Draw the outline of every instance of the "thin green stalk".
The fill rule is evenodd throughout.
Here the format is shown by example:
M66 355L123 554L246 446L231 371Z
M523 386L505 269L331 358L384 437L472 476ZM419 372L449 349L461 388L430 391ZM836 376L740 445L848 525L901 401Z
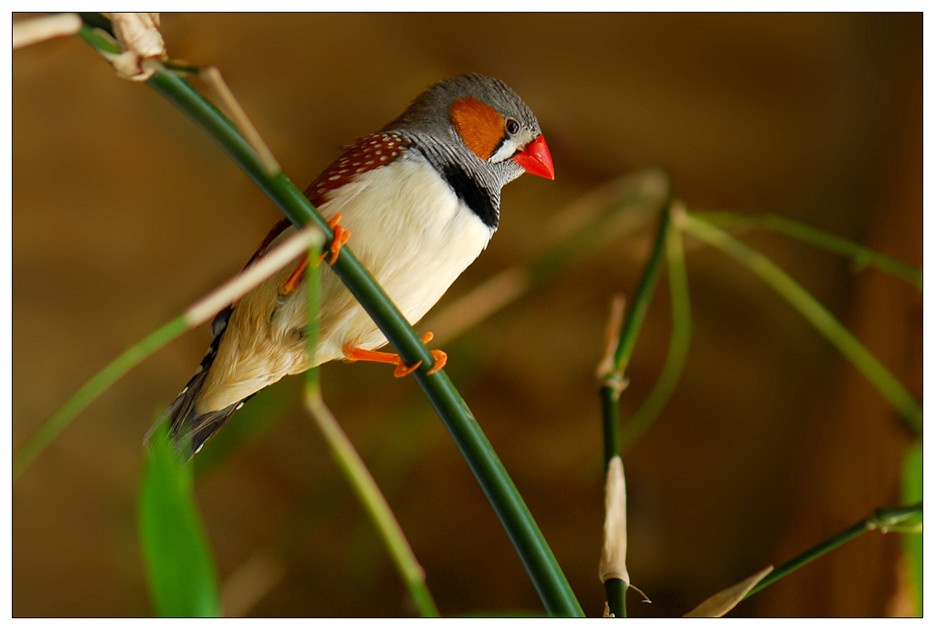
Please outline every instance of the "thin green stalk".
M433 359L417 334L352 252L352 247L345 247L332 269L371 316L406 363L424 362L414 376L451 434L472 470L516 548L549 614L559 616L584 616L581 608L544 538L504 467L460 395L443 370L428 375ZM279 207L293 223L299 226L315 222L330 239L333 235L329 226L303 195L282 172L268 174L250 146L224 115L183 79L167 71L157 71L147 84L183 111L214 138L229 155Z
M387 548L420 615L424 617L439 617L439 612L425 582L425 574L390 507L364 462L326 404L321 393L318 367L306 371L305 398L306 408L327 441L335 461L350 484ZM319 332L320 274L317 251L309 252L309 265L306 280L308 301L309 325L306 330L307 349L311 357L317 351Z
M82 411L94 400L130 370L151 354L188 330L189 326L186 316L182 315L167 323L125 351L99 372L83 386L47 421L38 430L14 456L13 465L14 481L24 471L41 451Z
M687 213L680 217L680 228L701 240L720 249L746 266L760 277L783 297L855 366L880 392L898 412L906 425L916 436L922 433L922 409L918 402L884 365L818 301L768 258L706 221Z
M833 234L784 217L773 215L761 215L751 216L725 212L694 212L695 216L725 229L740 228L757 228L773 230L851 259L858 269L868 266L873 267L892 274L914 285L922 291L922 271L865 247L859 245Z
M914 516L922 514L922 503L916 505L876 510L868 517L778 567L752 589L745 597L749 597L782 578L823 555L865 532L878 530L884 533L895 530L901 523Z
M668 201L662 214L651 254L639 283L630 313L625 322L617 348L614 355L614 367L621 375L625 375L636 341L647 314L655 286L657 285L668 232L671 228L670 205Z
M600 367L601 373L599 377L602 385L599 392L602 408L604 435L604 455L605 471L611 459L619 454L619 398L626 384L626 370L638 335L647 314L653 292L658 282L662 259L671 225L670 212L668 206L662 212L652 251L638 285L631 309L623 324L618 336L616 345Z
M424 617L439 617L439 612L425 582L425 573L417 559L390 507L363 461L325 403L316 384L309 381L306 388L305 404L328 443L336 462L351 486L385 544L396 567L420 615Z
M621 327L618 320L623 317L622 301L611 316L610 330L618 330L616 347L609 347L607 355L599 368L601 385L599 394L602 410L604 440L605 474L609 469L611 460L619 456L619 398L626 384L625 373L638 335L646 316L654 289L658 282L662 258L671 228L670 210L668 202L662 212L653 248L638 286L632 306ZM615 576L603 581L609 613L616 617L626 617L626 593L630 585ZM624 532L617 535L625 536Z
M687 357L692 327L690 301L682 235L679 230L669 230L666 239L666 248L672 318L672 331L667 355L661 372L649 395L639 408L621 429L621 449L626 451L646 432L670 398L682 374Z

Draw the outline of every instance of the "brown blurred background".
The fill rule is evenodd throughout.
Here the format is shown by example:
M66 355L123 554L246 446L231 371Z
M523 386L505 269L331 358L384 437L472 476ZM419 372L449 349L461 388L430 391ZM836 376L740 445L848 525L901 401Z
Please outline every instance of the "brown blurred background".
M502 229L438 307L443 310L486 279L535 255L547 222L586 192L619 175L653 165L666 168L689 207L778 214L815 225L917 266L922 260L922 15L445 14L163 14L163 32L172 57L219 68L292 180L302 189L351 139L380 127L431 81L469 70L495 75L511 84L536 111L554 155L556 181L524 178L504 190ZM112 358L239 269L279 215L275 208L206 135L148 87L119 80L85 43L71 37L18 51L13 56L13 445L15 450L77 389ZM777 565L884 505L897 504L900 461L910 438L880 395L794 311L750 273L715 251L696 246L687 254L695 329L686 371L662 417L625 456L630 498L629 574L655 603L629 602L632 616L682 615L708 596L771 563ZM594 373L612 293L633 294L653 234L650 226L593 251L515 303L445 343L450 373L506 464L589 616L601 614L603 593L597 574L602 519L601 432ZM197 461L197 493L232 614L259 616L393 616L413 614L392 564L310 422L298 407L301 379L288 379L251 402ZM137 539L136 498L143 463L142 435L191 375L210 339L205 326L161 350L116 384L51 445L13 487L13 613L18 616L134 616L151 614ZM413 380L397 380L382 366L332 364L322 369L326 398L379 481L427 572L429 587L444 615L543 610L520 562L456 448ZM921 398L922 300L916 289L898 280L773 234L744 236L785 268L839 317ZM744 603L734 614L767 616L899 614L899 538L871 534L857 540ZM650 390L665 357L669 332L667 288L663 279L632 362L622 415L631 414Z

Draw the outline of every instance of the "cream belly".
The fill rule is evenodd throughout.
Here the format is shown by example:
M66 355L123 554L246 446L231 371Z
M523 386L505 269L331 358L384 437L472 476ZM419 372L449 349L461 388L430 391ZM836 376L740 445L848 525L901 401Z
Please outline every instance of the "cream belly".
M349 247L374 276L410 323L417 323L486 246L493 232L472 210L462 203L434 169L419 161L403 159L364 174L339 189L339 193L319 208L326 219L341 214L341 225L350 232ZM232 314L215 359L196 404L198 413L222 409L243 399L288 374L299 373L315 365L342 358L344 346L374 349L387 343L384 336L332 271L321 270L320 340L314 362L307 359L304 336L306 324L305 293L302 287L288 296L280 296L277 291L294 267L289 266L240 300ZM272 242L271 247L294 231L291 227Z

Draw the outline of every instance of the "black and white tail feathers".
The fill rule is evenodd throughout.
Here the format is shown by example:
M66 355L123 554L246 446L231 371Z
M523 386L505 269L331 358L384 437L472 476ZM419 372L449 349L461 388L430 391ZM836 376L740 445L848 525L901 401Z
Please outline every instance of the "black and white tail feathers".
M230 305L217 314L212 322L211 329L213 340L197 372L166 411L170 421L169 434L178 450L188 458L193 456L251 396L222 409L201 414L194 410L194 406L209 371L217 355L220 343L234 309L234 305ZM290 219L283 218L273 228L247 263L245 269L266 253L274 239L291 225ZM158 427L152 427L144 440L148 442L152 433Z
M194 407L208 373L217 355L220 342L234 307L229 306L217 315L212 324L212 332L214 338L198 370L166 411L170 421L169 434L178 451L188 459L198 452L205 442L217 432L236 410L242 407L244 400L219 410L202 413L197 412ZM146 440L150 437L148 433Z

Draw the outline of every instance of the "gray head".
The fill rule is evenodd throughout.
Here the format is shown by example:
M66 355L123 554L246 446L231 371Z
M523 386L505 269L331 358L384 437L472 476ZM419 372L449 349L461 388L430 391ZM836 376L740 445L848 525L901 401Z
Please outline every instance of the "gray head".
M444 80L433 85L417 97L401 115L386 126L385 130L403 131L422 138L428 137L448 147L465 147L475 157L496 172L501 185L526 172L553 179L554 175L551 158L536 117L519 96L507 85L497 79L476 74L467 74Z

